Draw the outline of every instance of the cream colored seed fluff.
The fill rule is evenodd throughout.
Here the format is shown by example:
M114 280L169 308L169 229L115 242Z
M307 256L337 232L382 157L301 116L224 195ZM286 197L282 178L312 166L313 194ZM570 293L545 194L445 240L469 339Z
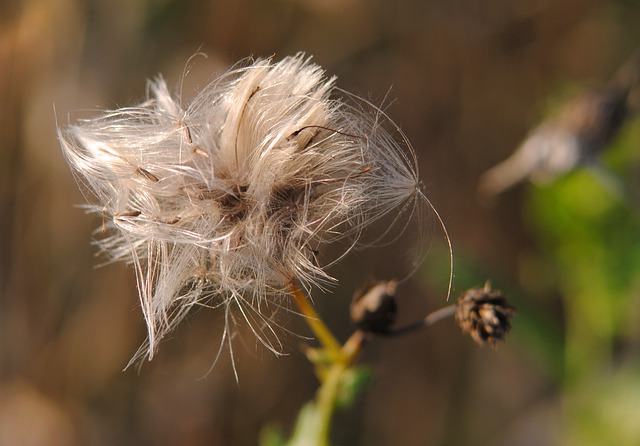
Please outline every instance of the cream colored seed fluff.
M104 217L106 233L97 243L110 259L131 262L135 267L141 304L148 327L148 343L135 355L152 357L159 342L196 303L222 307L226 315L228 339L230 325L240 314L263 343L276 352L280 350L269 308L281 304L293 279L307 288L325 286L334 280L325 272L323 246L341 240L342 256L356 245L366 226L392 211L410 210L422 199L414 154L397 128L400 144L381 124L389 121L380 109L344 93L344 99L334 99L334 78L327 79L322 69L300 54L276 62L260 59L230 71L209 84L185 110L169 92L162 78L149 82L150 98L141 105L113 110L58 131L63 151L78 179L94 195L88 208Z

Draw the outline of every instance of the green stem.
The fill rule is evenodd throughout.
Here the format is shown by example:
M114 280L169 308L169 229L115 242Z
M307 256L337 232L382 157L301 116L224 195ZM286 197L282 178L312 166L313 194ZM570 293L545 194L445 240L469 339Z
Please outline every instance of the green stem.
M361 351L365 341L364 333L360 331L356 331L345 343L341 350L341 361L332 363L325 372L325 378L318 392L317 398L317 402L323 423L319 438L319 445L328 445L329 435L329 429L332 417L335 411L338 393L344 374L348 371L355 361Z
M314 400L307 404L300 412L293 435L286 446L329 446L331 422L336 410L341 392L350 372L366 341L366 334L358 329L342 346L317 313L306 294L296 283L292 282L290 286L290 292L296 304L319 343L321 348L311 349L307 352L308 359L314 364L315 372L321 383ZM387 336L396 336L430 326L443 319L452 316L455 312L455 305L438 310L417 322L386 333Z
M291 293L301 313L305 316L305 320L321 345L321 348L312 350L313 355L309 355L315 367L316 374L321 381L321 385L316 394L315 400L307 405L300 414L296 430L288 446L329 446L331 422L336 409L341 384L345 374L357 359L365 340L364 334L357 330L342 347L339 342L320 317L306 295L299 286L293 283L290 286Z
M327 372L323 383L318 391L317 398L319 421L319 426L317 442L317 446L328 446L329 444L331 422L336 408L337 395L341 378L346 369L345 365L338 363L334 363Z
M305 293L293 282L290 286L291 293L301 313L305 316L305 320L313 332L321 346L323 351L329 355L332 360L342 362L342 348L340 344L333 334L325 324L309 301Z

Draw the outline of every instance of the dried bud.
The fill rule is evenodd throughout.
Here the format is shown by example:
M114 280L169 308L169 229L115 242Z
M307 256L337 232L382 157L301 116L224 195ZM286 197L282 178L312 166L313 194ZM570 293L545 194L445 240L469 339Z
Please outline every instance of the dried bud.
M462 331L470 335L479 345L488 344L495 345L496 341L504 340L511 327L510 320L515 314L515 308L508 304L506 298L498 291L491 289L488 281L483 288L475 288L465 291L458 299L455 317Z
M386 334L395 320L397 312L397 307L395 297L397 283L395 280L367 283L363 288L357 291L354 295L350 310L352 322L361 330L368 333L381 334Z

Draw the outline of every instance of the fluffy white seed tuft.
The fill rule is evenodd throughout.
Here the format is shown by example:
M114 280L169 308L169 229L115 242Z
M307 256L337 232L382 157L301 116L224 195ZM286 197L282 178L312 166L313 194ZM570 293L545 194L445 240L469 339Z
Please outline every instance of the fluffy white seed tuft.
M152 357L160 340L197 304L221 307L225 312L228 328L239 314L267 347L280 351L272 318L265 308L281 305L293 280L308 288L325 286L333 282L319 256L327 244L343 241L340 257L355 246L368 225L395 210L399 212L422 200L414 153L403 137L400 143L383 127L390 122L384 113L367 102L343 93L343 100L330 97L338 91L320 68L300 53L276 63L268 59L252 61L221 76L205 88L186 109L169 92L162 77L149 82L150 98L138 106L118 109L58 130L62 148L74 173L93 196L89 208L103 217L105 237L96 243L110 259L128 261L135 267L141 304L148 327L148 340L135 357Z

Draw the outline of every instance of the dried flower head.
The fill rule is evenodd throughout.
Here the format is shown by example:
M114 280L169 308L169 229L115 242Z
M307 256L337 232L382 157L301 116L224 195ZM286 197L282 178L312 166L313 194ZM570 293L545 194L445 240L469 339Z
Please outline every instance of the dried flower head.
M387 334L395 321L397 313L397 305L395 297L398 283L394 280L384 281L368 283L354 294L350 309L351 319L358 329L366 333L379 334Z
M103 238L96 243L113 261L123 260L135 266L141 304L148 327L148 343L137 354L152 357L159 342L196 303L225 308L227 330L239 313L262 342L275 351L279 350L272 317L262 308L283 303L293 279L308 288L330 284L333 280L324 269L337 258L321 261L324 246L342 240L340 257L355 246L366 227L392 211L400 214L427 200L420 190L415 155L397 127L390 128L401 136L399 143L385 127L390 121L383 112L367 102L347 94L335 99L334 78L326 78L322 69L301 54L278 61L260 59L236 68L213 81L184 109L179 98L171 95L162 77L149 82L150 97L138 106L117 109L59 130L60 141L71 168L91 194L89 209L103 217Z
M500 291L492 290L488 281L483 288L475 288L465 291L458 299L455 317L462 331L468 334L480 345L487 344L495 345L497 341L504 340L511 327L510 321L515 314L515 308L508 304L505 298Z

